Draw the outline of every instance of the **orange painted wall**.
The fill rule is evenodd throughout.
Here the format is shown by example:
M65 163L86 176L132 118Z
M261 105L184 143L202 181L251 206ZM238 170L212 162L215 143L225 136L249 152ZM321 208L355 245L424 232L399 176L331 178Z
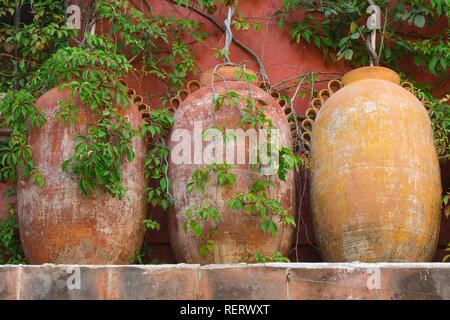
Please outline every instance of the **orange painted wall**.
M274 17L275 13L281 6L282 1L253 0L249 1L240 1L239 10L252 21L263 23L263 31L257 32L252 30L242 31L234 31L233 35L260 56L266 69L271 83L273 84L284 79L301 75L309 71L320 72L333 72L344 73L351 69L343 63L326 65L322 60L322 55L318 49L304 44L296 44L291 42L288 32L279 28ZM174 15L181 17L187 17L206 24L206 32L210 35L204 42L193 45L193 49L196 54L199 72L204 72L222 61L215 59L213 48L221 49L224 45L225 38L222 32L206 19L182 7L178 7L167 1L159 0L155 1L148 1L152 4L155 14ZM157 99L167 91L158 80L142 77L130 79L130 83L154 107L161 105ZM231 61L235 63L246 63L249 68L258 71L258 66L253 58L246 52L232 43L230 50ZM226 17L226 11L219 9L213 16L219 21L223 21ZM306 109L306 102L297 106L298 110L302 111ZM138 4L139 0L134 2Z
M263 24L263 31L257 32L252 30L240 31L233 30L233 36L253 50L262 60L272 85L282 80L302 75L309 71L318 72L336 72L342 74L352 69L343 60L338 63L325 63L321 52L315 47L304 42L297 44L291 41L288 29L279 27L275 14L282 6L282 0L248 0L239 2L238 10L252 22L259 22ZM193 49L196 54L199 72L203 72L213 67L220 62L214 56L213 48L223 49L225 38L224 33L206 19L191 11L177 6L166 0L148 0L155 14L174 15L178 17L189 18L205 24L205 31L210 35L204 42L193 45ZM130 82L145 99L151 103L154 108L160 106L158 98L165 94L167 89L157 79L147 78L139 76L133 76ZM413 61L413 57L406 57L401 69L417 81L425 83L436 83L436 78L429 74L424 67L417 67ZM258 71L258 66L253 58L246 52L232 43L230 50L231 61L237 63L246 63L248 67ZM434 89L435 96L440 97L449 92L450 86L450 79ZM436 21L434 27L428 32L434 32L438 30L444 30L448 22L444 19ZM213 15L218 21L223 22L226 17L226 9L220 8ZM307 101L299 99L295 103L297 111L301 113L306 109ZM300 19L303 14L301 11L290 14L290 20L294 21ZM134 0L136 6L145 10L142 0ZM410 30L427 33L414 27L405 27Z

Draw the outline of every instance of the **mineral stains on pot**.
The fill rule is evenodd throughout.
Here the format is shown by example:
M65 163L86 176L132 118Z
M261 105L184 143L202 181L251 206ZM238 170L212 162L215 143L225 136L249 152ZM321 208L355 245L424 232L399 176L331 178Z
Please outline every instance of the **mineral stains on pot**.
M276 220L278 231L275 236L263 232L261 226L262 220L259 216L246 214L244 210L228 209L227 201L238 192L247 192L250 184L261 177L258 172L251 172L248 164L232 164L230 171L237 177L233 185L218 186L210 175L204 193L197 192L187 193L187 183L195 170L206 167L206 164L183 163L175 164L171 161L169 165L169 176L172 182L172 194L174 198L174 209L169 214L169 228L172 247L178 262L197 263L236 263L253 258L255 252L268 256L279 250L283 255L288 255L295 229ZM174 125L172 130L184 129L187 135L194 136L203 132L194 132L194 122L201 121L203 131L212 128L222 128L233 129L242 128L241 117L241 107L224 105L217 109L213 107L214 96L228 92L235 92L240 95L267 102L262 107L266 115L280 131L280 145L291 147L290 127L283 110L271 95L255 85L236 80L236 67L219 67L215 72L222 76L213 75L213 69L205 73L200 78L201 87L192 93L181 102L174 116ZM192 231L184 232L181 225L188 220L184 213L190 208L200 206L206 201L219 210L222 221L218 228L218 233L211 237L215 245L213 251L204 256L199 255L199 248L204 245L200 239L194 235ZM290 215L294 215L294 175L290 171L285 182L279 180L276 175L271 177L276 186L269 189L270 197L277 199ZM169 141L169 149L173 152L177 141ZM207 146L208 142L203 141L203 149ZM192 141L192 154L194 151L194 142ZM246 160L249 155L246 149Z
M346 74L342 80L344 87L326 100L313 124L311 137L312 179L311 191L314 227L322 256L325 261L339 262L348 261L381 262L430 261L435 251L439 234L441 185L438 160L433 143L430 119L422 103L412 94L399 85L399 76L391 70L380 67L359 68Z
M46 93L37 100L37 107L45 114L47 121L40 129L30 128L29 143L33 148L33 158L46 181L45 186L40 187L30 181L19 180L17 190L18 214L23 248L28 262L32 264L54 263L59 264L127 264L141 244L144 230L142 223L146 213L145 188L146 184L143 174L143 160L145 152L144 144L137 138L133 141L135 159L131 162L125 162L123 166L122 179L127 193L122 201L99 189L87 197L81 194L78 184L78 180L70 177L68 172L62 172L61 167L62 163L73 155L75 144L74 137L85 133L87 123L92 122L93 115L89 108L80 104L76 97L74 98L80 109L80 121L74 126L65 125L55 118L55 114L59 109L58 102L69 98L70 89L60 90L56 87ZM141 118L136 106L132 105L127 109L126 114L134 127L138 128Z

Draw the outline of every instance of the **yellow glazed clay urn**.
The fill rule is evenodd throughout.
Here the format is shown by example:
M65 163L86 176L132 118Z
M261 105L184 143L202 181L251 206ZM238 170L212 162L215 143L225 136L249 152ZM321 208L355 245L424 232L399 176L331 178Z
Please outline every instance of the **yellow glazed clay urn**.
M411 93L400 86L400 76L390 69L379 67L365 67L348 72L342 79L342 89L331 95L323 104L313 125L311 142L312 176L311 194L314 226L321 255L325 261L338 262L352 261L373 262L411 262L430 261L434 255L439 235L441 185L438 159L433 143L431 123L423 104Z

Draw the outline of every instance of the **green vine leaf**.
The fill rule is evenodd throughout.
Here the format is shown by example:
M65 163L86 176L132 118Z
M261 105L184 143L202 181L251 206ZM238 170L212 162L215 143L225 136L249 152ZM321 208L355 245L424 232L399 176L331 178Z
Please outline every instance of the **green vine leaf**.
M145 227L150 230L159 230L161 226L160 227L160 223L154 220L150 219L145 219L143 222Z

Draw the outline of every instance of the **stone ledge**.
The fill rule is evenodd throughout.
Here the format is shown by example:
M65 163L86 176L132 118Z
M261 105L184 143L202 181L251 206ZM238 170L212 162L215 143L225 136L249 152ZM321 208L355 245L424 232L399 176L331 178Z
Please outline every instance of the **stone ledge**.
M221 299L225 300L238 299L248 300L321 299L450 299L450 264L442 263L381 263L377 264L359 263L268 263L263 264L206 265L206 266L183 264L161 265L96 266L92 265L54 265L49 264L34 266L23 265L17 266L8 265L0 266L0 300L31 299L135 299L141 300L152 299L164 300L169 299L188 300Z

